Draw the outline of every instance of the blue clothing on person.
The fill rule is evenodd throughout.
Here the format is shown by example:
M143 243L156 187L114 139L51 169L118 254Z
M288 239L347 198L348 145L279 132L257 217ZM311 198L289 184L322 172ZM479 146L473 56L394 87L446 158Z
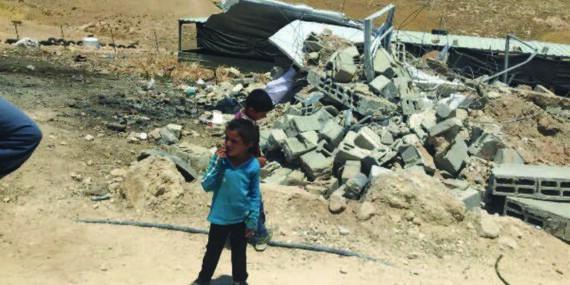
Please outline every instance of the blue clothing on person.
M256 230L259 218L260 200L260 166L258 160L253 157L241 165L235 166L226 158L222 158L214 154L211 159L206 173L202 179L202 186L206 192L213 192L211 207L208 217L208 221L214 224L221 225L227 225L245 222L247 229Z
M19 168L32 154L42 139L42 133L36 124L23 112L0 96L0 179Z

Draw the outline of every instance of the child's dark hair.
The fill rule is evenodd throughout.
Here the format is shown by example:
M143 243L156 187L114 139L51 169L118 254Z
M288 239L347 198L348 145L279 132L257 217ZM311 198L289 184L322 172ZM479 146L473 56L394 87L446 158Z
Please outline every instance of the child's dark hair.
M254 89L250 93L246 99L245 104L245 108L251 108L257 112L267 112L271 111L274 107L272 100L266 91L262 89Z
M233 119L227 124L226 130L230 130L237 131L240 136L245 144L251 143L252 146L248 149L251 153L255 155L259 150L259 146L260 136L259 129L252 121L245 119Z

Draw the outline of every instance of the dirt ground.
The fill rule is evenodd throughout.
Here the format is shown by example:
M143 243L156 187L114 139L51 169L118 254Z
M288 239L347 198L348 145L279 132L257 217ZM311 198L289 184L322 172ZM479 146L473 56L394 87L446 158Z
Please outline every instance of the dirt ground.
M0 44L0 95L18 105L39 123L45 137L32 157L21 169L0 181L0 284L189 284L198 274L207 236L154 229L77 223L76 219L107 219L144 221L207 228L206 218L210 198L196 182L183 184L184 194L177 202L153 208L132 207L119 197L99 202L92 201L89 195L107 184L114 169L127 169L136 158L140 150L155 147L154 143L128 144L125 134L110 130L104 125L123 116L148 119L133 121L128 131L148 131L174 122L202 134L208 134L206 127L196 122L200 112L187 105L183 94L168 82L159 81L155 91L141 93L141 80L146 71L136 69L144 53L120 54L123 65L108 59L111 51L91 52L80 49L49 48L24 53ZM329 214L327 203L299 188L263 185L269 222L277 240L322 244L351 250L378 258L377 261L272 247L261 253L248 249L250 284L503 284L497 276L496 261L502 255L498 270L510 284L567 284L570 273L570 246L540 230L515 219L490 216L486 214L469 214L462 219L449 221L436 217L427 210L445 206L448 197L438 196L437 202L424 197L442 186L423 176L411 175L391 181L395 191L425 191L417 194L419 202L408 209L391 207L380 198L374 202L378 212L368 221L357 220L358 204L352 202L342 214ZM172 19L190 14L194 9L177 9L190 1L151 1L74 1L74 6L65 5L63 1L0 1L0 39L10 35L10 20L16 16L24 20L24 32L46 38L59 32L58 24L64 23L70 35L84 36L78 28L97 19L128 18L131 24L141 20L141 27L156 27L163 50L172 51L176 26ZM527 161L564 165L570 163L569 132L567 123L558 122L560 130L554 134L539 128L543 120L555 120L538 106L511 94L491 102L483 113L498 121L508 136L509 142L521 152ZM495 222L501 229L498 239L479 238L478 215ZM213 284L231 284L229 252L224 251ZM346 12L357 14L365 12L377 2L345 1ZM219 139L208 136L196 137L187 135L182 141L209 147ZM437 5L450 5L459 1L416 1L431 4L432 15L438 15ZM132 42L139 34L127 31L119 39ZM79 54L87 55L88 63L74 63L73 58ZM339 2L306 3L335 8ZM144 39L153 43L155 34L149 29ZM563 18L569 9L558 9L553 14ZM549 10L533 10L544 17ZM85 135L94 135L95 141L84 140ZM551 1L552 6L568 4ZM518 7L533 3L524 1ZM193 76L199 71L187 70ZM470 12L457 10L458 15ZM429 209L415 212L411 209Z

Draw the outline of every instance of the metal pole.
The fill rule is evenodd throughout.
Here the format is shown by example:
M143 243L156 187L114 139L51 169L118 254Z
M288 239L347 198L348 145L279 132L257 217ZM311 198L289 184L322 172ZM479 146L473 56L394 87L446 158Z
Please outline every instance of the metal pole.
M510 34L507 34L506 39L505 51L504 68L505 74L504 72L503 78L503 82L506 84L508 84L508 68L509 62L510 44Z
M372 64L371 53L371 45L372 41L371 40L372 20L370 19L366 19L364 23L364 57L365 73L367 81L367 82L371 82L373 79L373 73L370 71L373 70Z
M179 20L179 31L178 35L179 39L178 44L178 52L181 52L182 50L182 24Z

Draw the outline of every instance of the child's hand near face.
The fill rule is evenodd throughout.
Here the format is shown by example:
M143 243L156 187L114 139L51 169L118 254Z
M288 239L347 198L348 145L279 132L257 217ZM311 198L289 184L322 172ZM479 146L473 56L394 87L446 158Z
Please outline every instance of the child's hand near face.
M221 158L224 158L226 155L226 150L225 145L224 147L223 145L219 147L216 151L216 155Z
M248 238L253 236L254 234L254 230L246 228L245 233L245 237Z

